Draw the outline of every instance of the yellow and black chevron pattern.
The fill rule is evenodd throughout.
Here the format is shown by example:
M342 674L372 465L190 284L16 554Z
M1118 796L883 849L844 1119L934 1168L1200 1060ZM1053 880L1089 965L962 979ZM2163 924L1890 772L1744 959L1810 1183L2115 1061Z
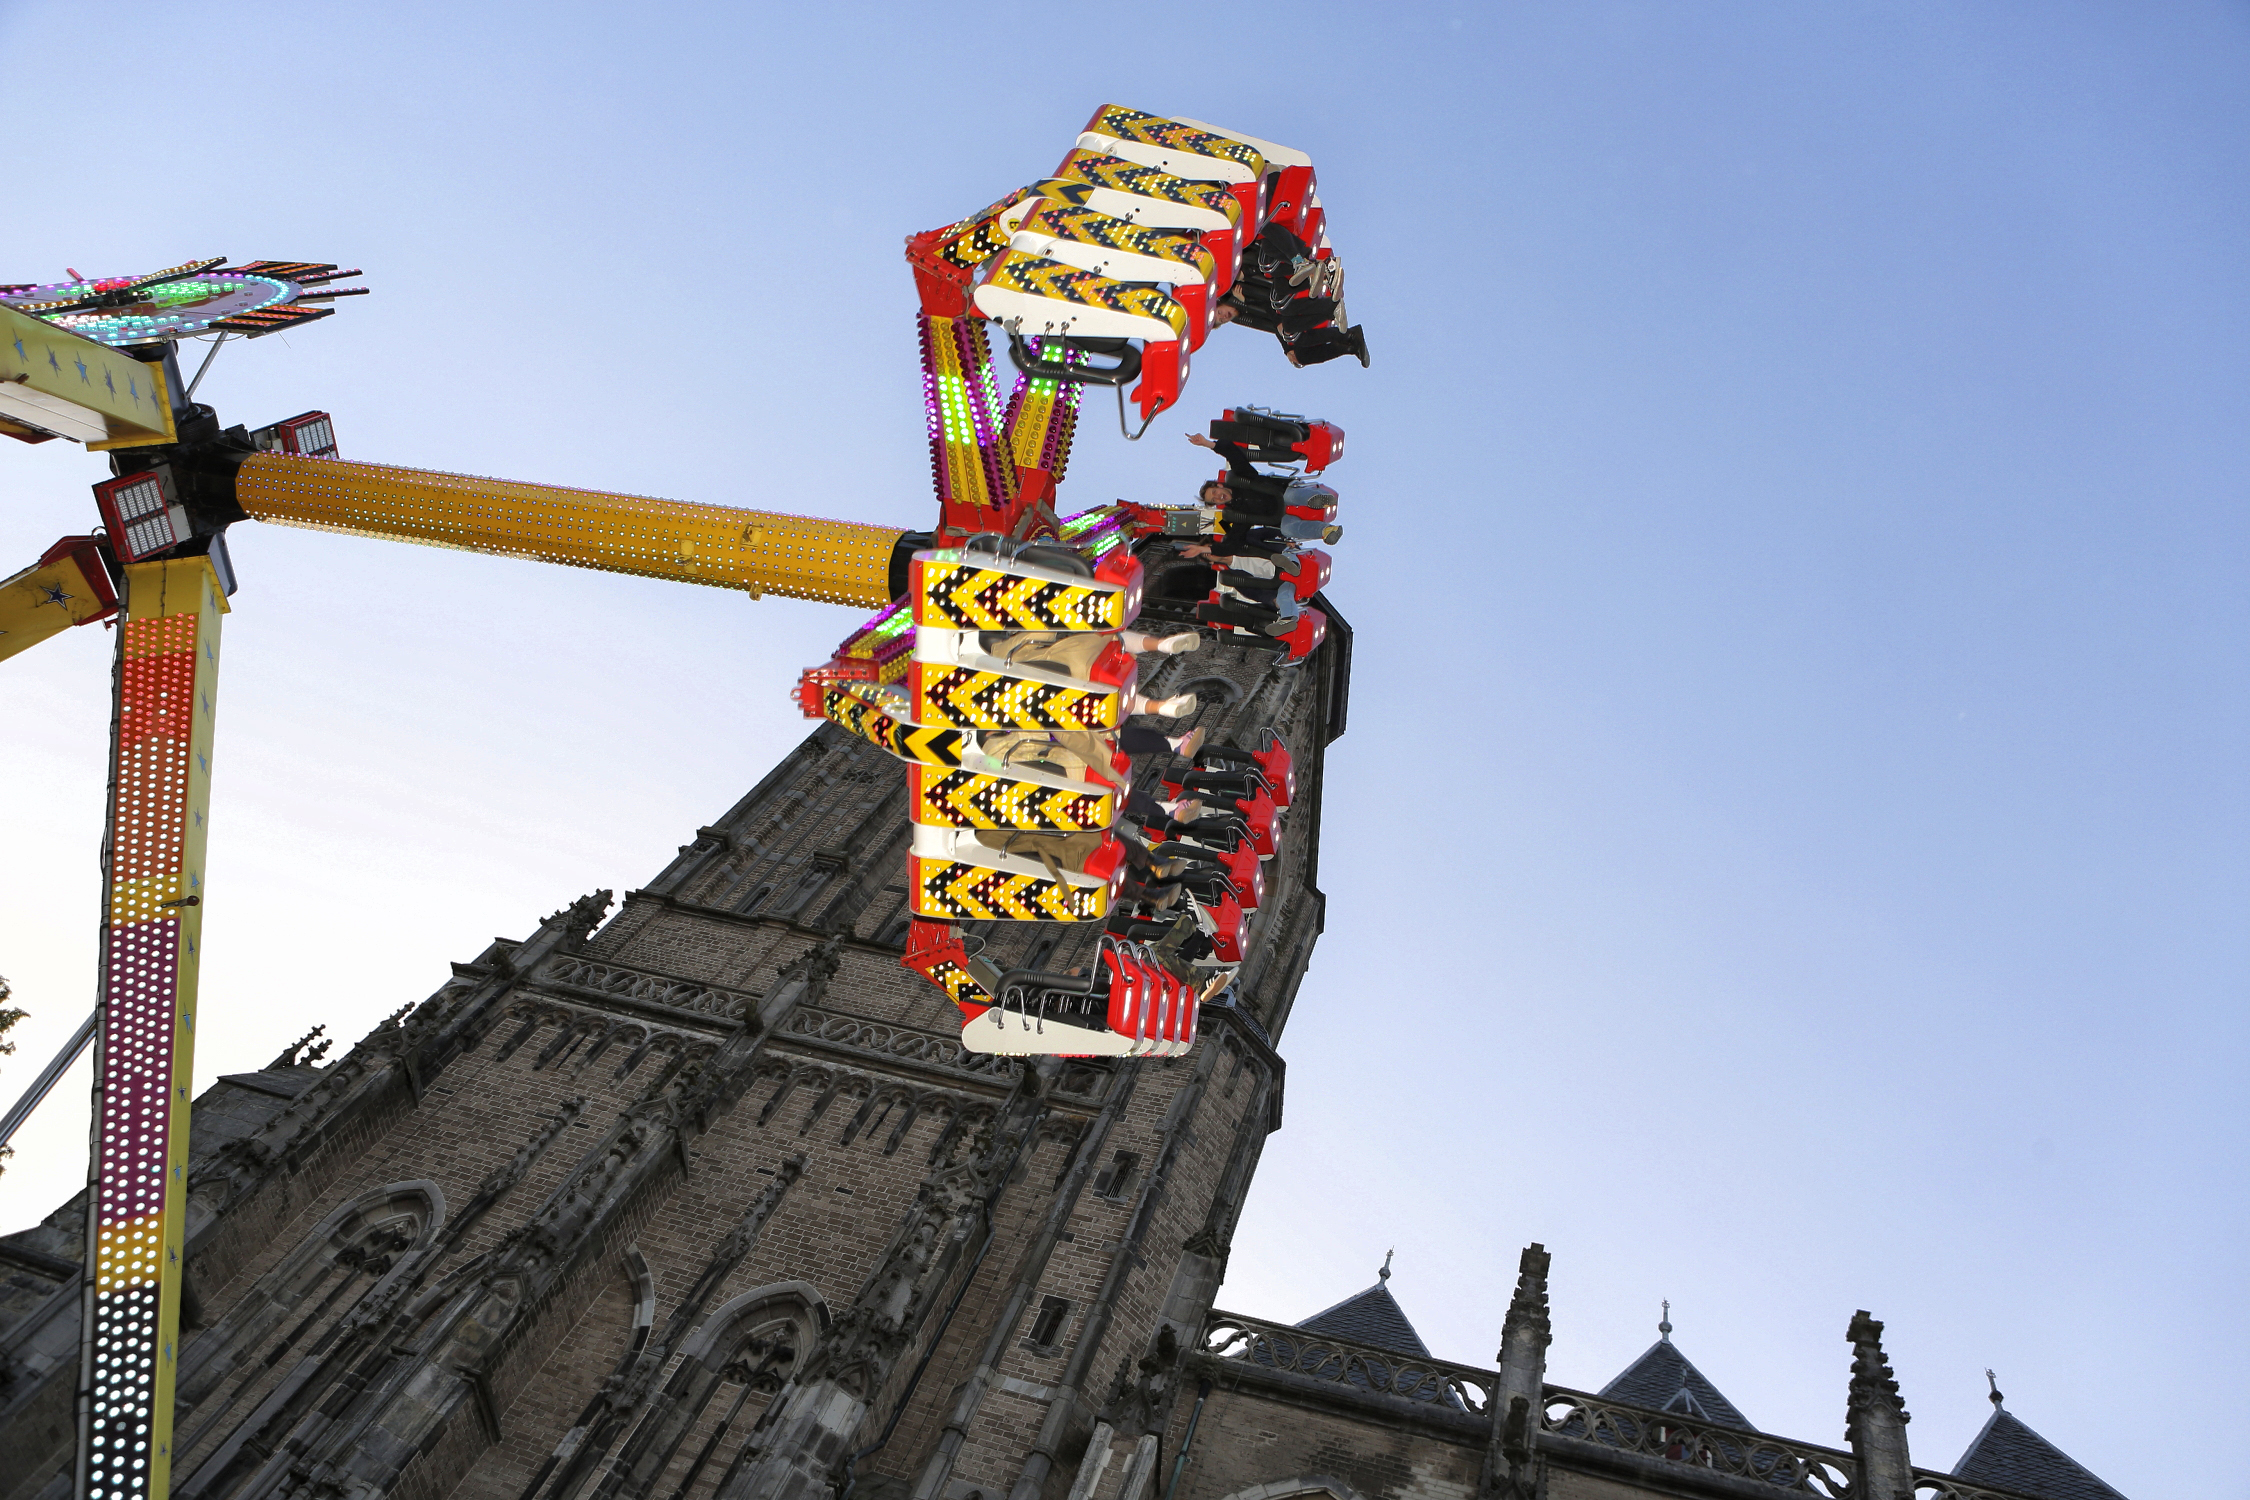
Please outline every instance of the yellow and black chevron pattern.
M1120 725L1123 707L1118 691L1098 692L1049 684L996 672L916 662L906 679L913 718L920 724L946 724L964 728L1076 730L1114 729Z
M1075 179L1121 192L1212 210L1226 216L1230 224L1240 223L1241 202L1222 185L1192 181L1153 168L1104 155L1073 149L1058 167L1057 178ZM1037 189L1045 196L1044 184Z
M1031 195L1032 189L1026 187L1013 192L989 207L950 226L935 248L937 256L951 264L971 271L1006 245L1007 237L999 222L1004 213Z
M1019 232L1047 234L1060 239L1099 246L1178 263L1185 274L1180 280L1210 280L1217 261L1196 236L1181 231L1146 227L1083 206L1046 201L1029 213L1019 226Z
M1049 878L1028 876L962 863L909 856L914 911L919 916L957 920L1089 921L1105 919L1109 904L1108 887L1063 885Z
M1069 832L1106 830L1115 823L1118 809L1114 792L1076 792L1011 778L962 770L927 769L914 765L908 769L912 821L928 825L964 828Z
M1082 207L1088 205L1096 185L1082 180L1055 178L1034 184L1031 190L1046 200Z
M1152 285L1117 281L1092 272L1014 250L1003 256L986 279L986 284L1080 306L1099 307L1124 314L1155 319L1169 325L1175 338L1185 337L1188 316L1182 305Z
M960 767L965 738L957 729L944 726L928 726L901 720L849 685L828 685L822 692L823 716L857 736L902 759L943 769Z
M923 972L926 978L941 988L956 1005L989 1007L996 1003L996 998L983 988L969 972L949 960L939 959Z
M1114 105L1106 105L1087 128L1106 135L1172 150L1231 160L1248 169L1253 177L1262 178L1268 166L1262 153L1247 144L1170 119Z
M1130 624L1123 590L1094 584L1064 584L967 563L924 559L917 568L920 585L914 600L915 623L965 630L1023 630L1116 631Z

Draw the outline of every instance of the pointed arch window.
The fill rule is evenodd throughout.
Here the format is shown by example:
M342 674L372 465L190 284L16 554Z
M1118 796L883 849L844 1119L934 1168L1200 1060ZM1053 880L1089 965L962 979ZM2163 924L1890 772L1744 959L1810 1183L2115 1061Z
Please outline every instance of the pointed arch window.
M291 1355L307 1354L362 1298L402 1269L401 1261L432 1243L446 1219L443 1191L432 1181L410 1179L371 1189L330 1212L221 1319L185 1344L177 1386L178 1456L193 1461L223 1433L228 1418L255 1409L254 1395L270 1385ZM177 1472L193 1472L184 1462Z

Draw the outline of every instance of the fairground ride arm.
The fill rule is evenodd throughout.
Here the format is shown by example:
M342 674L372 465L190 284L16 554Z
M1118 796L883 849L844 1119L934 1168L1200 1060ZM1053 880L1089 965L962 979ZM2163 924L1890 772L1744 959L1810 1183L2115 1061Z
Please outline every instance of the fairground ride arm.
M260 453L242 460L233 486L236 502L253 519L626 573L867 608L878 608L893 599L893 560L906 533L899 528L368 464L329 458Z

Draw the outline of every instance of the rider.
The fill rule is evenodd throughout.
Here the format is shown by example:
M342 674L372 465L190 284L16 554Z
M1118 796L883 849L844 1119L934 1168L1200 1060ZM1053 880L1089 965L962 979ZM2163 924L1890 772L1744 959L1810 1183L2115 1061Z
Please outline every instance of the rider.
M1162 636L1127 628L1113 634L1095 631L981 631L978 644L984 653L1013 664L1050 670L1087 680L1095 661L1112 638L1128 653L1179 654L1195 650L1202 638L1191 630Z
M1349 354L1370 365L1363 327L1348 324L1338 292L1341 269L1333 259L1314 260L1311 247L1284 226L1270 223L1245 251L1236 281L1213 315L1215 323L1238 322L1277 335L1292 365L1310 366ZM1294 290L1301 285L1309 289L1304 296Z
M1318 540L1333 544L1342 537L1341 527L1289 515L1292 490L1303 496L1311 482L1298 476L1265 474L1255 466L1242 444L1216 441L1204 434L1189 433L1189 442L1217 453L1229 464L1226 477L1205 482L1198 489L1199 504L1221 511L1221 525L1231 535L1248 526L1272 527L1293 540Z
M979 737L980 762L967 768L993 774L1005 774L1012 766L1039 770L1106 785L1116 784L1111 746L1129 756L1171 754L1193 761L1207 734L1201 726L1179 735L1169 735L1150 727L1128 724L1114 732L1025 730L986 732Z

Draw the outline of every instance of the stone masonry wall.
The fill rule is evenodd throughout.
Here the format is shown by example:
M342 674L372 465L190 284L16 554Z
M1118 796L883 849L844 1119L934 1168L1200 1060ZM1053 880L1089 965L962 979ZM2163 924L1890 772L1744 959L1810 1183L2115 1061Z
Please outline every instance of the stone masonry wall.
M1302 1476L1331 1476L1348 1484L1361 1500L1467 1500L1474 1494L1484 1455L1481 1433L1440 1434L1423 1425L1393 1420L1385 1413L1354 1414L1272 1397L1258 1389L1215 1387L1198 1423L1189 1463L1174 1500L1225 1500L1257 1485ZM1177 1452L1192 1405L1192 1389L1176 1413L1164 1448L1168 1458Z

